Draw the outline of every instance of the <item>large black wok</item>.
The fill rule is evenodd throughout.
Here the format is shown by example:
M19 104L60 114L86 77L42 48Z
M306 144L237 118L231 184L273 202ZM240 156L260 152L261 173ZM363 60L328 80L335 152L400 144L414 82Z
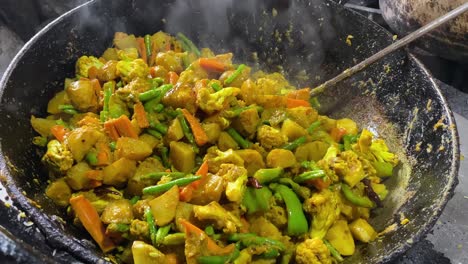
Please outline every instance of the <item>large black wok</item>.
M259 66L271 70L284 70L292 82L300 86L312 86L338 73L392 42L392 36L379 26L331 1L242 1L214 0L194 1L166 0L156 1L134 0L101 0L87 3L55 20L26 44L11 64L0 84L0 142L1 146L0 167L1 179L16 203L31 216L52 247L67 250L84 262L95 263L101 258L99 250L90 243L83 243L83 239L91 239L86 233L67 224L61 225L53 215L65 217L64 212L56 208L43 195L48 177L39 161L42 153L30 143L34 134L29 124L30 115L45 115L47 101L56 92L63 89L63 78L74 75L74 61L83 54L99 54L110 46L114 31L124 31L140 35L161 30L172 33L183 32L201 46L207 46L218 52L233 51L237 60L257 64L253 57L258 57ZM386 200L384 208L376 210L373 224L379 231L392 226L382 238L368 245L361 245L357 253L347 260L351 263L370 263L387 262L405 251L431 229L453 192L459 165L459 144L453 116L439 90L424 67L411 55L401 50L320 97L322 112L337 117L349 116L386 139L393 150L399 153L402 162L396 174L386 182L392 192ZM344 42L348 35L354 36L351 47ZM43 208L38 210L28 199L36 200ZM407 218L411 221L405 226L400 225L400 218ZM442 126L435 128L436 122L442 122Z

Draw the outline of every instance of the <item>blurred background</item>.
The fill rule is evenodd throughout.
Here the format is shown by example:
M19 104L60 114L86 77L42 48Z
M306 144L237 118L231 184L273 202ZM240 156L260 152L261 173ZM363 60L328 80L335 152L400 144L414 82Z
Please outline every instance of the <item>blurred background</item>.
M415 244L412 249L394 263L468 263L468 254L465 249L468 248L468 204L468 183L466 179L468 170L468 165L464 158L467 154L468 134L468 63L466 59L451 60L425 50L414 45L409 47L409 51L415 54L424 64L435 78L455 114L459 133L461 140L461 164L459 176L459 184L452 199L448 204L441 217L432 231L420 242ZM32 36L49 22L71 9L88 0L0 0L0 78L15 55ZM36 257L33 244L29 248L28 241L42 241L47 244L46 240L38 230L30 229L12 231L12 226L25 224L25 220L19 217L20 212L14 207L7 206L5 202L0 204L0 259L5 263L27 262L31 263L40 262ZM402 3L407 1L390 1L380 0L336 0L347 7L374 21L398 36L401 32L395 32L395 25L389 26L389 17L384 15L389 9L383 9L385 3ZM50 249L50 254L55 257L58 262L68 261L76 261L65 253ZM29 250L34 252L29 254L20 254ZM468 32L464 32L466 38L468 38ZM4 195L1 187L0 195ZM458 0L444 0L449 2ZM10 220L17 218L17 222ZM17 241L28 242L24 244Z

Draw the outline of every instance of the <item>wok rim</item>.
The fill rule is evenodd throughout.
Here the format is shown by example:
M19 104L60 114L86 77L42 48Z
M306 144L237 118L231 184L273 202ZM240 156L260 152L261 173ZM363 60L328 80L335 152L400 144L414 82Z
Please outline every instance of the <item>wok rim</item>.
M28 197L22 193L21 188L14 184L8 184L9 181L14 182L10 170L8 158L4 156L2 149L2 145L0 140L0 175L0 179L5 185L6 190L14 202L18 204L20 208L27 212L44 236L51 247L63 250L84 261L102 263L107 262L101 256L91 249L86 247L75 237L69 234L58 232L59 226L42 211L31 204ZM453 195L458 182L458 175L460 164L460 144L458 131L453 113L446 99L432 75L419 59L406 49L406 53L409 59L415 62L415 67L421 68L421 73L430 81L431 87L435 92L436 96L441 100L443 111L447 116L447 121L449 126L454 125L451 130L452 142L452 158L448 174L448 182L437 206L430 217L421 225L417 232L413 233L411 243L400 243L397 249L381 259L381 263L387 263L399 257L414 245L414 243L418 242L431 230L442 213L446 205ZM80 11L81 9L98 1L99 0L92 0L76 7L63 14L52 21L34 35L18 52L8 66L0 80L0 101L2 100L4 91L10 78L12 73L24 56L27 51L46 33L73 14ZM337 8L341 8L353 13L353 15L366 19L366 23L371 23L378 27L386 33L391 35L391 33L373 21L353 10L344 7L330 0L325 0Z

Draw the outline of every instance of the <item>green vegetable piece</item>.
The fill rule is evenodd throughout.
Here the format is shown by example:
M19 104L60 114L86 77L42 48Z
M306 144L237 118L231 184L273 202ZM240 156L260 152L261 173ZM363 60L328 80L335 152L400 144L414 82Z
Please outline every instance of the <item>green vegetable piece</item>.
M95 165L98 163L97 154L94 152L88 152L85 157L86 160L89 164L94 166Z
M101 122L105 122L108 118L110 109L109 105L111 96L115 88L115 83L112 81L108 82L106 82L103 86L104 99L103 100L103 112L102 110L100 114L101 120Z
M109 145L110 148L113 152L116 148L116 142L114 141L112 142L110 142Z
M184 44L182 45L186 45L187 48L185 49L188 51L194 53L199 57L201 54L201 53L194 43L187 37L182 33L178 32L180 33L177 33L177 38Z
M295 140L283 146L282 148L288 150L292 151L298 147L306 142L306 138L305 136L301 136Z
M159 150L161 159L164 166L164 167L169 168L171 166L169 161L169 157L168 156L169 152L168 148L163 146L164 147L160 147Z
M241 136L235 129L230 127L225 131L242 147L240 148L246 149L250 148L250 147L252 143L246 139Z
M149 228L149 234L153 245L155 246L157 245L156 240L156 238L157 228L155 224L153 215L150 209L147 209L145 212L146 221L147 221Z
M356 143L359 137L359 135L353 135L348 134L344 135L342 139L343 139L343 144L344 150L351 150L351 144Z
M217 83L212 83L211 85L211 89L212 87L214 91L217 92L221 90L223 88Z
M304 186L302 186L292 180L293 179L287 178L281 178L280 180L279 178L279 183L286 185L289 185L296 194L300 197L305 200L309 198L310 198L312 193L310 189Z
M156 242L159 246L160 243L161 245L164 240L164 239L169 233L171 229L171 224L168 224L168 225L160 227L157 231L156 236Z
M291 189L284 185L278 184L270 184L270 188L272 189L280 195L286 204L286 208L288 212L288 219L287 234L294 236L298 236L304 234L308 232L308 223L303 211L301 202L295 193Z
M228 236L228 241L235 242L239 241L242 245L246 247L253 246L266 245L272 248L279 249L277 250L283 251L286 249L285 245L281 242L277 240L272 239L258 236L256 234L250 233L235 233Z
M159 123L152 122L150 123L150 127L151 127L155 129L159 132L164 135L167 133L168 129L169 128L165 125L161 123Z
M333 257L339 262L340 262L344 261L343 257L341 255L327 240L323 240L324 244L326 245L330 252Z
M312 107L316 109L318 109L322 106L321 105L317 97L311 97L309 101Z
M393 166L392 164L387 162L376 161L372 163L373 167L376 169L377 175L377 176L382 177L388 177L393 175Z
M139 94L138 99L143 102L148 101L155 98L159 97L161 93L161 90L159 89L152 89L145 92Z
M242 205L246 207L247 211L247 214L252 214L258 212L264 212L270 209L270 198L272 197L272 193L267 187L263 187L258 189L251 187L247 187L243 198Z
M318 120L314 122L307 128L308 133L311 134L319 127L320 127L321 123L322 122Z
M157 138L157 139L161 139L162 138L162 134L160 132L153 129L147 129L146 132L151 135Z
M316 169L314 170L305 172L295 177L294 178L293 180L298 183L302 183L306 181L316 179L325 177L326 175L324 171L320 169Z
M33 138L32 143L37 146L42 147L48 146L47 145L47 138L45 138L47 137L37 136Z
M372 208L376 205L366 196L360 196L356 194L351 190L350 186L344 183L341 184L341 189L345 198L353 204L359 206L367 208Z
M204 229L205 233L209 236L211 236L215 235L215 231L212 225L208 225L205 229L205 231Z
M197 258L197 262L200 264L220 264L231 263L236 259L239 257L240 253L239 247L237 244L234 250L231 254L227 255L219 256L201 256Z
M183 245L185 242L185 233L175 233L173 234L169 234L163 239L162 244L165 245L169 246L172 245Z
M194 146L196 146L196 143L194 137L190 128L187 121L182 114L180 114L176 117L179 119L184 135L190 143Z
M172 179L176 179L186 177L184 176L188 175L182 172L154 172L145 175L141 177L144 178L148 178L156 180L160 180L163 176L168 176L172 178Z
M282 175L284 171L283 168L278 167L276 168L270 168L260 169L256 171L253 177L261 184L269 183L277 180Z
M228 85L232 83L242 72L245 69L246 65L244 64L240 64L234 72L224 81L225 85Z
M151 36L149 35L145 35L144 40L146 50L147 58L150 58L152 53L151 44Z
M67 105L59 105L58 108L60 110L64 113L72 115L74 115L78 113L78 111L71 105L65 104Z
M140 200L140 196L133 196L130 200L130 202L133 206L135 204Z
M146 187L142 190L143 194L157 194L162 193L167 191L171 188L176 185L180 187L180 186L184 186L189 184L197 180L201 179L201 177L199 176L189 176L182 178L173 180L169 182L157 185Z

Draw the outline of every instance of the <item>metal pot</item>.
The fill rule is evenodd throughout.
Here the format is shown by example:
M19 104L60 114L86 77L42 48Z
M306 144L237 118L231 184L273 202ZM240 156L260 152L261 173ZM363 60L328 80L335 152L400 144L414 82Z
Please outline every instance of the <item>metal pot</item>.
M63 211L55 207L43 194L48 178L40 162L41 150L30 144L34 134L28 121L31 115L44 115L48 99L63 87L63 78L74 75L74 63L79 56L86 54L98 55L110 46L115 31L124 31L140 35L161 30L172 33L183 32L200 45L209 47L218 52L233 51L237 60L271 70L283 70L296 85L316 85L323 79L335 75L392 42L392 36L379 26L361 16L330 1L227 1L209 0L199 1L165 0L158 1L94 0L65 14L47 26L25 45L8 68L0 84L0 179L16 204L32 218L39 229L46 236L51 247L68 251L80 260L90 263L105 262L93 243L84 243L82 239L90 239L89 235L69 224L62 225L55 216L67 217ZM397 152L402 161L397 173L385 182L391 191L382 208L375 211L372 223L378 231L387 230L380 239L369 244L359 245L356 254L347 259L348 263L385 263L401 254L431 229L451 195L456 184L459 164L459 143L453 116L444 98L424 66L410 54L400 50L321 96L322 112L337 117L350 117L358 121L359 125L377 133L388 142L392 150ZM402 216L411 220L406 226L399 223ZM345 41L349 34L353 36L351 47ZM33 205L29 198L42 205L41 210Z
M435 19L445 14L466 2L465 0L401 0L397 1L389 0L380 0L380 5L384 19L394 31L401 35L405 35L413 31ZM417 42L418 47L436 55L449 59L464 62L468 61L468 14L467 12L430 33Z

